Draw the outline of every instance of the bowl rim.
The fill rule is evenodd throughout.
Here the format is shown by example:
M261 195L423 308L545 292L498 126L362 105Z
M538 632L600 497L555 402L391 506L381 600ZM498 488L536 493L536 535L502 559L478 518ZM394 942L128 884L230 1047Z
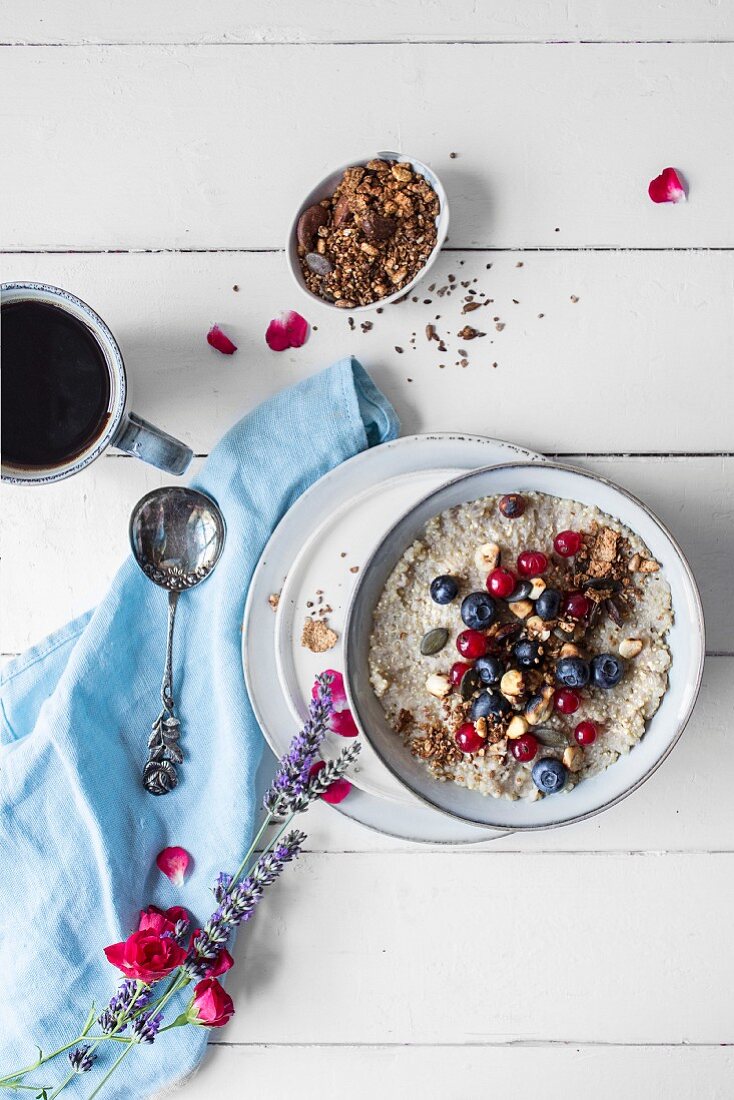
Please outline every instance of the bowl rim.
M691 566L678 541L669 529L647 505L631 492L610 479L572 464L548 461L541 464L525 462L497 464L462 473L431 492L406 511L385 533L363 566L346 611L344 630L344 682L348 702L361 733L370 743L382 762L401 784L423 803L438 812L489 830L509 829L518 833L546 831L588 820L618 804L641 787L658 769L676 746L690 720L700 692L706 653L705 621L700 592ZM356 696L352 691L351 662L353 612L363 587L384 544L408 517L434 497L463 482L489 471L514 470L523 471L527 469L570 473L601 484L620 494L643 511L669 541L679 561L689 585L694 604L692 622L694 637L699 648L695 680L687 709L664 748L647 770L622 791L591 808L560 821L534 824L489 825L440 805L412 787L393 767L373 740L361 718Z
M433 267L447 237L450 216L448 199L441 179L431 166L409 154L383 150L367 157L353 159L327 172L311 188L299 202L289 224L285 247L286 260L291 276L303 294L311 301L331 310L336 310L341 313L352 313L372 311L395 302L411 291ZM346 311L310 291L306 285L297 262L297 224L302 213L308 206L318 201L314 196L316 192L321 191L330 178L344 173L348 168L366 166L368 162L375 159L391 159L409 164L427 178L439 198L440 208L436 221L437 237L433 250L424 264L409 283L394 293L366 305L355 306Z

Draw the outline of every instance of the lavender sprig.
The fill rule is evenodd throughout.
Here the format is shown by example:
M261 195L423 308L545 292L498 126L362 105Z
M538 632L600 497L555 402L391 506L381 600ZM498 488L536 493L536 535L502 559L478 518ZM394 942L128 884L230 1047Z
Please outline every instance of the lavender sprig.
M163 1019L163 1012L158 1012L150 1011L135 1018L131 1025L131 1030L138 1042L152 1044L155 1039Z
M331 690L331 675L323 673L317 676L315 694L309 706L309 716L303 728L293 739L287 753L281 758L277 772L263 800L264 807L273 816L283 817L290 813L299 812L309 783L309 772L328 730L328 722L333 710Z
M150 988L135 980L126 979L120 985L107 1006L97 1019L103 1032L107 1034L124 1031L132 1011L137 1011L145 1006L150 1000L152 993Z
M300 854L306 835L298 830L293 830L284 837L273 850L260 856L249 874L241 881L232 885L231 876L220 875L214 892L220 903L218 907L195 938L191 953L183 968L192 978L204 973L208 966L219 954L235 927L250 919L263 895L265 888L275 882L285 866Z
M331 784L343 777L345 773L354 762L361 751L361 746L358 742L354 742L342 750L337 758L326 762L323 768L319 769L310 780L307 788L302 797L305 801L303 808L305 809L312 801L324 794Z
M79 1073L90 1071L96 1058L96 1053L90 1053L90 1044L83 1044L68 1052L68 1057L74 1071Z

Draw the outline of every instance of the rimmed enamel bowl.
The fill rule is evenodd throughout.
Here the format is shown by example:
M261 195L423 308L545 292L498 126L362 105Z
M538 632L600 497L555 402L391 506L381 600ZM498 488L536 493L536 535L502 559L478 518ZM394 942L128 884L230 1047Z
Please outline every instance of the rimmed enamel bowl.
M392 151L380 151L365 158L353 160L336 168L315 185L299 204L290 224L286 244L286 257L291 276L311 302L316 302L325 307L343 312L337 305L313 293L307 286L299 263L297 233L297 225L303 211L333 194L347 168L359 166L364 167L373 159L394 160L408 165L427 180L439 198L439 212L436 218L437 238L433 249L426 262L410 282L392 294L362 306L355 306L349 309L350 314L373 310L396 301L410 292L428 273L433 266L447 235L449 223L449 207L445 190L436 173L427 165L411 156Z
M358 725L387 768L408 789L436 810L475 825L512 830L538 830L584 820L618 803L642 785L670 753L686 725L695 704L701 681L705 649L705 633L701 601L692 571L674 537L643 503L608 480L566 465L518 463L484 468L461 476L426 496L387 532L364 567L347 613L345 636L346 686L349 702ZM573 790L535 801L495 799L450 783L434 780L391 729L370 683L368 661L373 612L390 574L409 545L419 536L428 520L447 509L490 495L534 491L594 506L615 517L638 534L661 565L672 592L674 623L667 636L672 658L668 689L639 744L600 774L578 784Z

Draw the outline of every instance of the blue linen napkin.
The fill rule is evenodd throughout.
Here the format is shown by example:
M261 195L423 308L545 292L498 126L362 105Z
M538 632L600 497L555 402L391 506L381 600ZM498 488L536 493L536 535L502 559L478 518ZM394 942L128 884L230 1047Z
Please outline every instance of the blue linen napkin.
M174 649L174 681L185 756L179 787L163 797L150 796L140 785L148 732L158 710L166 627L166 593L152 585L128 557L100 605L9 664L2 677L0 748L0 1076L35 1060L34 1043L48 1052L73 1039L94 998L100 1010L122 977L106 960L101 950L137 929L138 911L149 904L186 906L199 924L214 908L210 887L220 870L235 868L249 842L257 813L253 783L263 741L245 691L241 662L241 629L244 601L252 573L271 531L300 494L323 474L354 454L397 435L399 426L392 408L356 360L348 358L270 399L239 422L215 448L194 484L218 501L227 523L227 543L215 573L179 601ZM202 1057L209 1031L190 1027L172 1030L152 1046L142 1046L127 1058L102 1092L109 1099L149 1096L188 1075ZM194 857L193 869L182 888L175 888L155 867L155 855L168 845L183 845ZM64 1096L87 1097L120 1050L105 1042L97 1066L70 1084ZM55 1083L71 1068L64 1055L28 1078L41 1085Z

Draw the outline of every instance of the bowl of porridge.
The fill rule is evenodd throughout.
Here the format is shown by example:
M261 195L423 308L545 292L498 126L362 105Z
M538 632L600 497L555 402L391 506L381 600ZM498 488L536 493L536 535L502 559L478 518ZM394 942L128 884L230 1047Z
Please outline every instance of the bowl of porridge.
M643 503L605 479L575 468L549 463L497 466L465 474L427 496L388 531L363 570L348 611L345 634L346 686L355 720L390 772L417 796L437 810L489 828L540 829L584 819L620 801L643 783L673 749L693 710L701 680L705 647L701 602L692 572L673 536Z

